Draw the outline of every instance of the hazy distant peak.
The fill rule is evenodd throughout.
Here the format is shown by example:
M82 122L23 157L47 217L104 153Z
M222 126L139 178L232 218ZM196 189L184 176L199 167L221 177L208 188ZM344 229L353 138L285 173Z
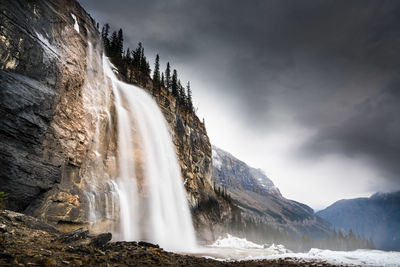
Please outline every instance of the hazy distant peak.
M225 177L228 181L221 181L225 184L229 184L232 188L241 189L245 189L263 195L271 194L277 197L282 197L280 191L274 184L270 178L266 175L264 171L258 168L257 169L249 166L244 162L238 159L231 154L219 148L212 144L212 151L213 167L221 171L224 168L232 168L236 175L228 180L228 177Z

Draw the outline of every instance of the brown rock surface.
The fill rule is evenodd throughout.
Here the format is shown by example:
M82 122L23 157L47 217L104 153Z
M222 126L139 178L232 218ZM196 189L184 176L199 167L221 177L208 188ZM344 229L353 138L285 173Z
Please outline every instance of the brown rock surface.
M88 235L83 231L77 231L66 234L60 234L52 226L25 215L8 211L0 211L0 225L4 225L5 230L0 231L0 266L334 266L321 262L305 261L301 263L297 263L292 260L270 260L230 262L217 261L195 256L177 254L165 251L157 246L143 242L112 242L107 243L107 239L101 245L95 244L101 237ZM104 234L105 238L110 234Z
M94 21L76 1L65 0L45 1L5 0L0 2L0 79L1 83L0 102L0 190L9 193L9 198L6 203L7 208L31 214L66 231L89 223L88 198L83 191L93 180L115 176L116 132L115 115L112 101L106 102L104 98L112 100L111 89L99 93L96 82L91 81L90 77L102 73L101 61L91 54L102 55L102 49L100 37ZM211 211L198 207L216 198L212 188L212 169L211 146L204 124L193 114L180 109L176 104L175 98L164 89L154 97L161 108L170 127L173 138L190 204L195 216L194 224L199 230L208 232L209 239L214 237L217 226L229 217L229 207L223 205ZM152 94L152 84L150 80L144 88ZM79 30L74 29L75 22L72 13L76 17ZM105 110L110 110L110 119L106 115ZM102 109L96 110L99 105Z

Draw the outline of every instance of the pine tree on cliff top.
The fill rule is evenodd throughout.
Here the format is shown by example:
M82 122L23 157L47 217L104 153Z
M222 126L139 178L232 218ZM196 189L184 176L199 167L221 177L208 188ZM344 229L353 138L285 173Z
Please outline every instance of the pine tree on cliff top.
M102 36L104 49L107 56L109 55L109 49L110 43L108 38L109 32L109 24L105 24L102 29Z
M166 78L165 76L166 88L169 89L167 90L171 92L171 86L172 84L171 79L171 75L170 64L171 63L167 62L167 67L165 72Z
M192 94L192 93L190 85L190 80L189 82L188 80L186 89L187 91L187 99L186 103L187 105L187 109L192 112L193 112Z
M172 94L177 100L178 97L178 81L177 72L175 68L173 71L173 72L171 84L171 88Z
M116 56L120 58L122 57L123 51L123 33L122 29L119 29L117 37L116 50Z
M109 56L111 57L115 57L117 55L117 51L118 41L117 33L118 32L114 31L111 36L111 38L109 50Z
M144 54L144 48L142 47L141 55L140 70L143 73L147 76L150 76L151 71L149 63L146 58Z
M132 61L130 49L128 47L125 55L125 61L127 65L131 65Z
M159 56L157 53L155 61L155 66L153 74L153 83L155 88L158 89L160 88L160 75L159 66L160 68L159 63Z
M180 105L185 106L186 104L186 99L185 90L183 86L182 85L180 80L178 80L178 101Z
M161 86L165 88L164 74L165 73L161 73Z
M133 53L133 66L136 70L140 70L140 66L142 59L141 61L142 55L142 43L140 42L139 41L138 46L134 52Z

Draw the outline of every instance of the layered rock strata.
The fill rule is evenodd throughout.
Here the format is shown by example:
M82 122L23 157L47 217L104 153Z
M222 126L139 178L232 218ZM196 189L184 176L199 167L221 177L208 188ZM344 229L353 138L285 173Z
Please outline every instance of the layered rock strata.
M87 188L96 184L96 179L105 179L116 174L117 127L111 87L103 85L106 81L92 79L102 75L101 55L103 51L99 33L95 22L76 1L61 0L53 1L37 1L8 0L1 1L0 28L0 78L1 82L0 101L0 190L10 194L6 205L10 209L34 215L65 230L90 223L88 196L84 194ZM212 169L211 146L204 125L195 114L183 111L176 104L175 98L163 87L161 92L154 96L168 122L176 149L189 202L198 218L206 218L205 212L197 211L199 205L215 197L211 184ZM200 227L208 224L204 219L195 219L195 225ZM152 93L153 89L150 79L145 89ZM222 218L219 214L211 217L216 222Z

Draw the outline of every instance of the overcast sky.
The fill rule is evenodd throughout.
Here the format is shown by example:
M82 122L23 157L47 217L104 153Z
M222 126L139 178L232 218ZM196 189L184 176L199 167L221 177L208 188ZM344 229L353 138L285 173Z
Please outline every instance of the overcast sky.
M127 46L134 48L141 40L152 66L156 52L160 54L163 70L167 61L176 69L182 82L191 81L194 98L200 119L204 117L211 142L252 166L263 169L286 197L305 203L318 210L339 199L367 196L376 191L392 191L400 188L400 1L369 1L365 0L321 1L278 0L274 1L188 0L129 1L115 0L81 0L80 2L99 23L109 22L113 28L123 28Z

